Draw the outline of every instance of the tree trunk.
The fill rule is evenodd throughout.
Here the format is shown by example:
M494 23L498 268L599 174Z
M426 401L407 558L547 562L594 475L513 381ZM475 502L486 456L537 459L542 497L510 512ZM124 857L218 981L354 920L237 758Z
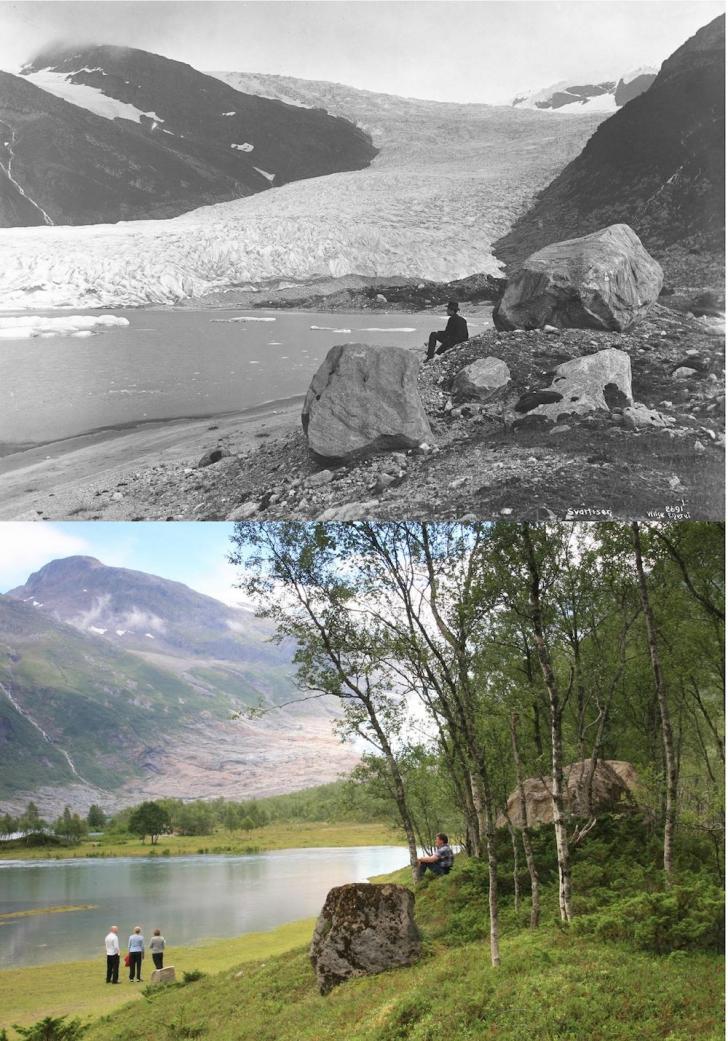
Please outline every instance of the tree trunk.
M520 806L524 824L522 831L522 842L531 884L531 913L530 924L531 928L538 928L540 920L540 902L539 879L528 831L528 811L523 782L523 771L517 739L517 733L518 717L516 713L511 714L511 740L517 779Z
M508 818L508 828L512 846L513 860L514 907L514 911L518 914L520 907L519 861L518 846L515 829Z
M530 592L531 612L536 649L549 699L552 755L552 799L559 879L559 902L561 919L569 923L572 917L571 896L571 873L564 794L562 728L562 710L557 683L551 664L544 632L540 591L540 579L528 523L523 523L522 529L531 579Z
M656 626L649 598L641 550L640 529L637 521L631 524L636 567L639 583L640 597L645 623L650 660L655 682L655 690L659 706L665 766L665 788L664 792L665 806L663 860L666 885L670 886L672 882L674 837L677 811L677 797L678 775L669 705L658 651Z

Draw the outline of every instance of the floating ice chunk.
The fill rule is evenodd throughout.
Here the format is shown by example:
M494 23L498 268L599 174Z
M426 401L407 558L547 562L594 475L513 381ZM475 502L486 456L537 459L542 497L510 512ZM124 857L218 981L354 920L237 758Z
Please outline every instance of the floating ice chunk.
M351 333L352 329L342 328L338 328L326 326L311 325L310 328L311 330L322 331L329 331L337 333Z
M38 336L43 337L63 335L82 336L86 337L108 328L130 326L127 318L110 315L75 315L55 317L38 315L24 316L0 317L0 339L25 339Z
M274 181L276 174L268 172L260 168L254 167L255 170L264 177L270 182Z
M271 341L266 345L271 346L281 346L282 342L275 341Z
M228 112L224 112L220 114L223 116L227 117L236 115L236 111L232 111Z
M230 147L233 149L238 150L245 152L250 152L254 150L254 145L246 142L241 144L231 143Z
M70 334L72 338L88 338L94 335L91 330L81 330L79 331L75 331Z
M236 317L224 319L211 319L210 321L214 323L228 323L251 322L273 322L277 319L273 317L247 316L239 316L241 317Z

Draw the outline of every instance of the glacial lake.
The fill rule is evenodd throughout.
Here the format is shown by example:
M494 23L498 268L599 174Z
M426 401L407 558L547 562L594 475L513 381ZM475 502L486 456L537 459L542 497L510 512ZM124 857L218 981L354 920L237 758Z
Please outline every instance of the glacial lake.
M46 338L0 339L0 443L4 446L51 441L107 427L148 420L220 415L304 394L317 367L333 344L352 342L398 345L424 352L424 345L430 330L444 328L446 314L323 314L272 310L168 309L121 309L36 313L42 317L60 319L75 315L112 315L129 320L129 326L108 328L86 338L65 334ZM473 324L472 332L482 331L483 321Z
M158 926L166 938L172 962L174 947L206 939L267 930L284 923L319 914L329 888L395 870L408 864L407 848L385 846L287 850L247 856L205 856L122 858L0 862L0 914L52 907L91 904L94 909L30 915L16 918L0 918L0 969L104 956L103 939L111 924L118 925L122 949L134 925L141 925L147 940Z

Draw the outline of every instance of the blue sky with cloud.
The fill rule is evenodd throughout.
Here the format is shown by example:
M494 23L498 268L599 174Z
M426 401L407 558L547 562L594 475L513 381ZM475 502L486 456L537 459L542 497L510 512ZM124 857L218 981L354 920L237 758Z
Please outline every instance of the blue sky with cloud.
M94 556L107 565L135 569L185 583L198 591L230 603L246 602L243 594L234 588L236 570L225 560L231 548L229 538L234 526L230 523L196 522L150 522L142 523L120 522L9 522L2 524L0 543L0 593L24 582L29 575L53 559L75 555Z

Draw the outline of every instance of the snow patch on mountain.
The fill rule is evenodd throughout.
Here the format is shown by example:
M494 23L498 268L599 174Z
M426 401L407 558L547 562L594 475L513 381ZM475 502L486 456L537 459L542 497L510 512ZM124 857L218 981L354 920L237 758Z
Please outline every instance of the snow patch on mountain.
M628 73L622 75L620 78L623 83L627 84L641 76L646 75L656 76L659 70L651 66L642 66Z
M252 152L255 146L247 142L241 144L231 143L230 148L238 150L245 152Z
M141 123L143 117L151 120L158 124L165 121L154 112L143 112L134 106L107 96L100 89L83 84L72 82L71 77L81 71L90 71L101 72L102 70L81 69L71 74L61 73L46 69L32 73L24 73L24 78L33 83L40 88L72 104L109 120L119 118Z

